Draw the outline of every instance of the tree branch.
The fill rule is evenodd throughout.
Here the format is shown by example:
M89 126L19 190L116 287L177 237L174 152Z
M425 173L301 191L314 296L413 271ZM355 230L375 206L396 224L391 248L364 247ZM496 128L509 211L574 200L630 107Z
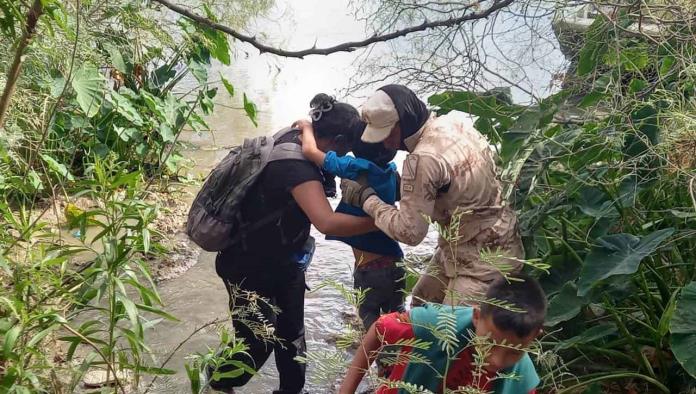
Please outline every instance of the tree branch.
M292 51L266 45L257 41L255 37L245 35L227 26L219 24L192 12L184 7L173 4L167 0L151 0L168 8L176 13L192 19L196 22L227 34L243 42L249 43L263 53L269 53L285 57L302 58L308 55L327 55L338 52L352 52L359 48L366 47L375 43L388 41L414 33L440 27L449 27L459 25L467 21L485 19L495 12L511 4L515 0L497 0L487 9L483 11L470 13L459 17L429 22L425 21L419 25L409 27L385 34L373 36L360 41L347 42L324 48L318 48L314 47L302 50Z
M34 0L34 1L28 13L26 21L26 25L23 33L15 52L14 60L8 72L6 82L2 96L0 99L0 128L2 127L5 115L10 103L11 98L14 92L16 84L21 72L22 63L24 58L24 52L31 42L35 33L39 17L43 14L44 9L41 0Z

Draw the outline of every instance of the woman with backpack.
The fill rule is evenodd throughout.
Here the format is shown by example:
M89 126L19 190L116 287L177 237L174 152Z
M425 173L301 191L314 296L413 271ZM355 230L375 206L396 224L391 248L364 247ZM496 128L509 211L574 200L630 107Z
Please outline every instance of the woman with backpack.
M245 223L263 223L244 235L243 240L219 253L216 260L216 270L228 289L236 338L243 338L248 350L244 353L237 353L229 363L216 367L209 367L209 377L238 369L240 361L258 371L273 350L280 381L278 393L296 394L302 392L305 381L305 365L294 359L303 355L306 347L304 333L304 309L305 279L303 266L307 261L313 241L309 235L311 224L324 234L336 236L351 236L376 230L372 218L348 215L334 212L329 203L324 186L327 179L333 180L333 175L325 175L312 161L293 158L268 162L242 202L241 212ZM317 147L324 151L334 151L343 156L351 149L352 143L365 127L357 110L349 104L313 100L311 114ZM211 380L210 385L213 389L228 392L247 383L252 375L246 372L239 376ZM300 131L294 129L278 137L273 144L301 144ZM270 323L273 327L273 341L256 334ZM275 215L271 221L265 219L270 215ZM258 300L257 296L269 301Z

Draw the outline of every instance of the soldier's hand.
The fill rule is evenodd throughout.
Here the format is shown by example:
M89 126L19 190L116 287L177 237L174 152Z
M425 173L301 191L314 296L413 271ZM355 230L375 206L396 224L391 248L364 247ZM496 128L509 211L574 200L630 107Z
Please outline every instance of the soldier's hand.
M350 205L361 208L367 199L371 196L376 194L374 190L370 187L349 179L342 179L341 181L342 201Z

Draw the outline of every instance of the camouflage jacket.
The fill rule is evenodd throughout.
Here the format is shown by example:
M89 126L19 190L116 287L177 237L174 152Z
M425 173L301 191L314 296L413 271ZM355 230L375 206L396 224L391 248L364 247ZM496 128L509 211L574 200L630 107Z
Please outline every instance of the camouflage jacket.
M408 245L417 245L426 237L429 226L428 219L438 223L442 228L434 258L443 266L448 277L463 275L472 276L485 281L490 280L497 271L488 264L482 264L479 253L483 249L498 250L505 255L521 258L523 254L515 213L503 202L501 184L497 176L493 153L487 140L474 127L468 115L455 111L443 116L432 116L419 131L403 142L410 153L405 159L402 170L401 197L399 208L385 203L375 196L370 197L362 208L374 218L377 226L391 237ZM518 260L505 261L518 267Z

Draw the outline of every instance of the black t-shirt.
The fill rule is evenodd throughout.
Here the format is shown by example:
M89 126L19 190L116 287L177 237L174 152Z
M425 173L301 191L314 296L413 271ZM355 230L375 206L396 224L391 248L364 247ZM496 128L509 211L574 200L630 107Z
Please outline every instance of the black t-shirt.
M281 160L268 163L256 183L250 190L242 204L242 216L247 223L254 223L281 209L285 209L279 219L247 234L243 245L237 245L223 252L216 266L219 276L226 277L225 273L233 270L235 265L246 262L276 261L288 258L291 254L300 250L308 238L310 229L310 221L292 197L291 190L300 184L310 181L324 182L324 178L319 168L309 161L297 160ZM280 138L276 143L287 142L300 143L297 133L290 133Z

